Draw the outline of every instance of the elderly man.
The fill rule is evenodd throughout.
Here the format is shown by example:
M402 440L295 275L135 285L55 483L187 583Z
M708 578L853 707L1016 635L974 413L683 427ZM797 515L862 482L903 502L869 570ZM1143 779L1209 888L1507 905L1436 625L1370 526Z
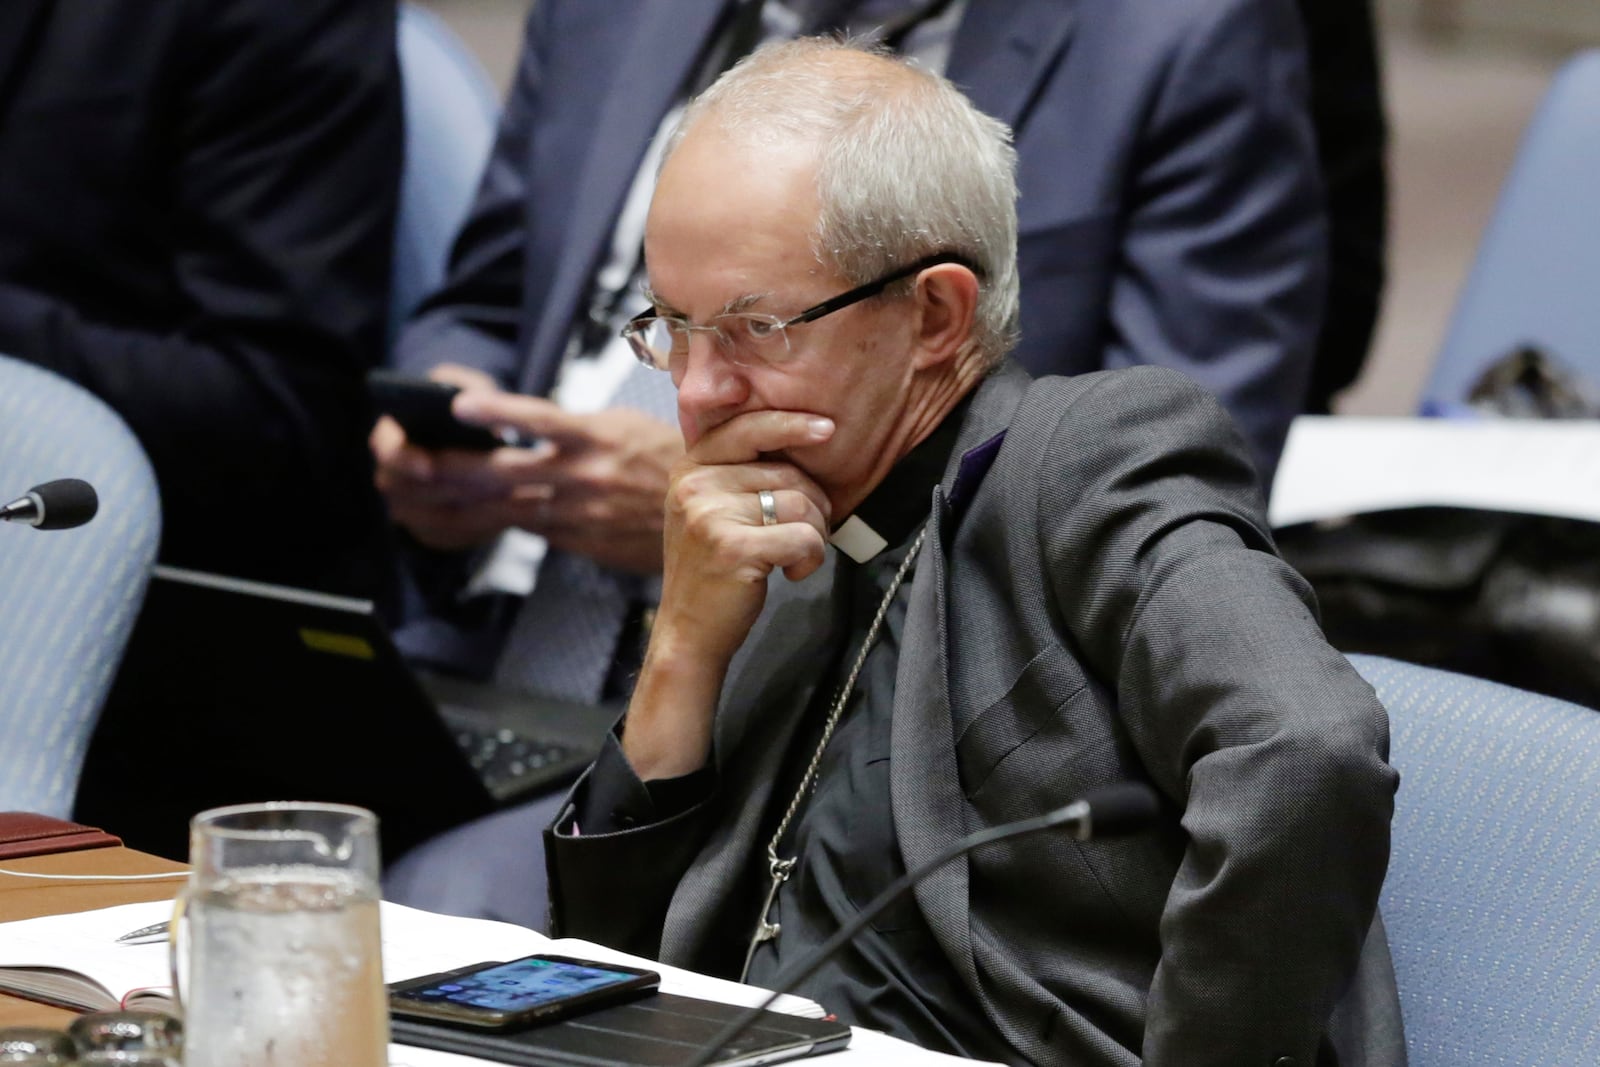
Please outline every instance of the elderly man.
M394 357L405 369L466 385L457 414L515 429L538 444L473 455L417 449L389 419L371 437L392 515L421 546L408 553L424 608L397 635L409 658L432 668L587 704L626 700L639 666L645 626L660 599L661 509L670 466L683 452L669 379L637 366L617 330L643 307L641 241L662 143L690 95L760 42L839 33L880 43L959 84L977 106L1016 131L1021 337L1010 356L1034 374L1072 374L1134 364L1174 367L1209 389L1234 416L1265 479L1301 400L1325 291L1330 309L1316 374L1341 352L1358 362L1373 308L1368 177L1381 175L1381 126L1368 4L1299 0L1306 47L1293 0L1121 0L1086 4L1083 0L607 0L542 0L534 5L493 158L453 253L449 281L402 334ZM545 923L543 855L512 845L549 822L561 798L552 792L444 835L390 866L385 889L408 904L541 926Z
M547 837L555 929L726 976L771 983L899 875L970 830L1044 812L1101 783L1148 780L1166 801L1160 829L1136 840L1087 843L1034 838L945 866L802 988L845 1019L964 1054L1034 1064L1398 1064L1405 1059L1375 904L1385 870L1393 790L1384 713L1367 687L1321 637L1302 581L1275 556L1243 441L1215 402L1175 373L1147 368L1032 381L1005 357L1017 319L1013 158L1006 131L935 75L834 42L805 41L759 50L695 101L667 152L644 232L652 307L625 331L642 359L672 374L688 456L674 468L665 513L665 575L660 609L627 717Z

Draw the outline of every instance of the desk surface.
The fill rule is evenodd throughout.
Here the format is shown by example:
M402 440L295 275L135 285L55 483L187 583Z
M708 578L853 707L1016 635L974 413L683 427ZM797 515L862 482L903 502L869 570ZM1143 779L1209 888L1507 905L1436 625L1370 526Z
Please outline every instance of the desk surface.
M146 881L55 881L0 874L0 922L46 915L90 910L122 904L173 898L184 882L177 878ZM182 872L187 866L122 847L112 847L0 861L0 868L55 874L100 874L123 875ZM74 1013L0 993L0 1026L38 1025L60 1027L70 1021Z
M0 874L0 921L82 911L128 903L172 899L183 883L181 879L125 882L107 881L50 881ZM2 868L56 874L144 874L186 871L185 865L132 850L116 847L0 861ZM888 1036L855 1028L851 1047L819 1062L850 1062L922 1067L947 1064L953 1067L998 1067L927 1052ZM64 1027L75 1016L72 1012L0 993L0 1026L35 1026ZM489 1063L408 1048L404 1060L434 1064Z

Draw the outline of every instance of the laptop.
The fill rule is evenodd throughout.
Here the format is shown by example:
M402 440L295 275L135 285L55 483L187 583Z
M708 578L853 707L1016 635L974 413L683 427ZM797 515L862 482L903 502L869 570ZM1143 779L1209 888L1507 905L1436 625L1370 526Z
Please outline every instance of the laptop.
M224 804L254 799L324 800L358 804L379 813L386 855L395 855L424 837L532 795L564 787L592 761L621 709L561 702L491 685L416 672L402 659L372 602L158 564L121 671L145 697L145 720L162 735L162 748L188 785Z

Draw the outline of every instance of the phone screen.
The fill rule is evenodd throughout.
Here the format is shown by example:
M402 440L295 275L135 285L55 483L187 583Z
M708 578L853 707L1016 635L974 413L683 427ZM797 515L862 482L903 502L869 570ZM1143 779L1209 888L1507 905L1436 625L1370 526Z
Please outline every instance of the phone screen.
M393 993L394 998L443 1006L451 1005L497 1013L515 1013L592 993L610 987L639 981L640 972L607 969L601 966L547 958L533 957L496 965L483 970L447 975L425 985Z

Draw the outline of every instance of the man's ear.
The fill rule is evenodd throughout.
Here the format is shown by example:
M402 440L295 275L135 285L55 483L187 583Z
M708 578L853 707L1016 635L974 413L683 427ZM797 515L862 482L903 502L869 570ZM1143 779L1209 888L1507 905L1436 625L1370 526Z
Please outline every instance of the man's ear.
M914 367L919 370L930 369L952 361L964 351L973 332L979 287L975 274L964 265L949 263L927 268L918 275L914 291L919 313L916 323Z

